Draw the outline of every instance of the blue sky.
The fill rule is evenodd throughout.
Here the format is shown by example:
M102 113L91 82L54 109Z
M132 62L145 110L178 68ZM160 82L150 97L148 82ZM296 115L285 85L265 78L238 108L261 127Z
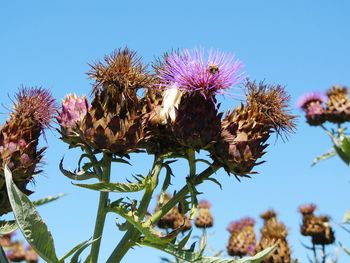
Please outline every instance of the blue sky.
M1 1L0 9L0 82L2 113L11 105L10 98L20 85L47 87L59 101L67 93L89 94L91 85L85 73L89 70L88 64L99 59L117 48L127 46L138 51L147 64L157 56L170 49L199 47L214 48L235 53L238 58L244 62L246 71L252 79L283 84L291 95L293 110L298 96L309 90L324 90L334 83L350 85L350 15L350 4L347 0L337 1L257 1L184 1L37 1ZM301 116L297 131L286 143L272 139L265 158L267 162L255 169L260 173L240 183L221 170L216 176L225 187L222 191L213 184L207 183L200 188L205 193L204 197L212 202L216 225L210 232L210 245L218 250L225 249L228 237L225 228L230 221L248 215L256 217L267 208L275 208L290 230L289 239L294 256L306 263L306 252L300 244L308 241L299 234L300 217L296 210L301 203L312 202L318 204L322 213L330 214L335 222L340 222L344 211L349 207L349 170L337 157L311 168L310 163L314 157L330 149L331 145L326 135L319 129L307 126ZM45 174L37 177L32 200L62 192L70 194L54 204L39 209L53 234L58 252L61 256L73 246L91 236L97 203L97 193L75 187L58 171L58 161L65 155L67 167L73 168L80 151L69 151L55 131L47 131L47 137L49 148L45 157ZM100 259L103 263L121 236L114 226L115 217L111 215L108 220ZM150 167L150 158L134 156L135 167L130 171L128 167L114 167L113 180L124 180L131 173L147 172ZM125 257L125 262L159 262L160 252L144 248L136 248ZM175 188L181 188L187 172L182 162L176 166ZM349 236L335 225L337 239L350 247ZM235 106L238 101L224 99L222 109ZM347 257L342 255L340 262L348 261ZM4 121L7 114L1 114L0 119ZM233 89L233 93L239 93L238 89ZM257 230L262 225L259 220Z

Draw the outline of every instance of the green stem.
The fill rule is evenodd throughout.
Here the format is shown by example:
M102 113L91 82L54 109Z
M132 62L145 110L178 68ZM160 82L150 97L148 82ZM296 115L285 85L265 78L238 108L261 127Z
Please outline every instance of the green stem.
M189 149L187 153L188 157L189 169L190 169L189 173L190 171L190 177L194 177L196 174L196 170L195 155L195 151L193 149Z
M325 263L326 261L326 256L325 245L322 245L322 263Z
M97 240L96 241L92 243L91 251L90 256L90 262L93 263L97 263L101 243L102 235L106 217L108 205L108 197L109 193L107 192L100 192L99 202L97 214L95 223L95 227L93 236L93 240ZM109 182L110 180L111 166L111 162L112 156L109 154L104 153L103 158L103 171L102 175L101 182Z
M177 205L177 203L185 198L189 191L187 185L174 195L172 199L171 199L158 211L152 216L151 220L152 224L156 224L160 219L161 218L170 211L173 207ZM208 178L220 168L220 165L219 165L215 163L213 165L209 167L196 177L194 178L193 183L195 185L201 184L204 180Z
M158 179L163 163L163 158L155 157L155 158L152 170L150 174L148 183L146 188L145 193L142 198L138 210L138 214L139 218L143 218L147 212L148 207L152 198L153 193L155 189L158 184ZM128 224L128 230L112 253L106 263L113 263L120 262L127 252L134 244L140 235L137 229L136 229L130 224Z

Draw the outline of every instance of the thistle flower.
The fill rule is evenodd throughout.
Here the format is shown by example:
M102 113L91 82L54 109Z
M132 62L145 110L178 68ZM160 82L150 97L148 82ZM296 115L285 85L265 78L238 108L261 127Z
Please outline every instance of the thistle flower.
M15 97L16 101L14 108L15 114L20 115L25 115L35 122L39 125L41 129L48 128L56 111L57 107L54 99L49 91L42 88L28 88L24 87L19 90Z
M325 103L327 99L323 94L316 92L310 92L305 94L298 100L297 105L300 108L305 112L305 116L307 121L310 125L315 126L319 125L325 122L326 120L326 114L325 109L323 104Z
M327 94L328 100L326 104L326 120L335 123L342 123L348 121L350 121L350 101L348 97L348 88L343 86L338 85L334 85L328 90L326 94Z
M118 50L110 56L105 57L105 63L99 62L91 66L92 70L88 73L90 77L95 79L93 86L93 99L91 105L82 124L83 137L85 143L96 150L121 155L137 150L138 144L143 136L143 132L140 111L141 102L137 94L137 90L148 85L152 78L147 73L139 58L137 57L135 52L126 48L123 50Z
M257 252L263 251L265 249L272 246L277 245L277 246L273 253L271 254L262 261L264 263L268 263L272 262L277 263L291 263L291 252L288 243L287 239L288 232L286 226L281 222L277 220L276 214L273 210L269 210L264 213L260 216L264 219L264 225L261 230L261 237L257 247Z
M227 229L230 233L230 236L227 247L227 251L229 255L241 257L247 255L255 255L256 237L254 229L255 220L249 217L247 217L230 223Z
M56 111L55 103L49 92L41 88L22 88L15 97L17 100L14 105L14 110L10 113L10 117L0 130L0 215L7 213L11 210L4 181L3 170L4 164L8 165L12 172L14 181L17 186L24 193L28 195L32 193L25 186L31 181L34 175L40 172L37 168L37 164L41 161L45 148L37 149L39 138L45 128L49 127L51 119Z
M308 215L312 215L317 208L318 207L314 204L307 204L299 206L299 212L304 216Z
M156 67L157 75L163 86L169 87L174 85L186 92L199 92L205 96L209 96L225 92L223 91L234 85L239 84L244 79L244 75L241 71L244 65L231 54L227 54L217 51L210 50L206 56L204 49L195 49L191 50L185 49L179 52L173 52L172 54L165 56L164 61L160 66Z
M210 212L211 205L207 200L203 200L199 202L198 207L198 214L196 218L195 223L196 227L201 228L208 228L213 226L214 222L214 220L211 211Z
M289 113L288 107L289 97L281 86L266 85L262 82L258 84L248 81L246 85L248 92L246 105L241 105L232 112L227 113L221 124L221 134L219 139L215 145L210 149L212 158L222 164L227 172L240 176L247 176L258 163L257 160L265 154L266 142L269 138L271 133L275 132L282 136L294 131L295 125L295 117Z
M299 210L302 215L302 224L300 228L301 234L305 236L310 236L312 239L312 243L318 245L328 245L334 243L335 239L334 232L329 223L329 217L324 215L318 216L315 215L314 212L317 206L312 204L308 204L306 205L300 206Z

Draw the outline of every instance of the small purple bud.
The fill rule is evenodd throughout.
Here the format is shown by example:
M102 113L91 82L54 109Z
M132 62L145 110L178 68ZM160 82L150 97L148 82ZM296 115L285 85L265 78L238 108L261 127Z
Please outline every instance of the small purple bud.
M62 100L62 108L61 112L59 112L57 120L62 127L67 129L68 128L73 128L77 123L77 122L82 120L86 114L88 109L88 105L87 100L85 96L81 97L79 97L75 94L70 94L66 96L66 98Z

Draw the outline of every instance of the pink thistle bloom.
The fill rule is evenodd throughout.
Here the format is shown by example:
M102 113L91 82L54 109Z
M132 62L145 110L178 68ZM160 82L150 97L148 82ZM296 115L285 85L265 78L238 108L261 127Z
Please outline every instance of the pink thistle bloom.
M299 212L303 214L312 214L317 208L317 206L316 205L311 203L312 204L307 204L299 206Z
M210 209L211 207L211 205L209 201L205 200L201 200L198 205L198 208L203 208Z
M302 109L306 109L311 102L318 102L322 103L326 102L327 99L326 96L321 93L317 92L310 92L305 94L301 97L300 97L297 103L297 107Z
M15 105L15 109L18 114L27 114L33 118L33 119L39 123L41 128L48 128L53 116L56 111L56 104L54 99L48 90L41 88L21 88L16 95L16 99L17 101Z
M241 232L244 227L253 226L255 225L255 220L253 218L249 217L244 217L239 220L231 222L227 228L227 229L230 233L235 232Z
M176 86L181 90L188 92L194 92L199 91L205 96L218 94L231 87L240 83L245 77L241 71L244 65L231 54L227 54L217 51L210 50L206 56L204 49L195 49L191 50L185 49L177 53L175 52L166 57L164 64L159 67L158 72L158 76L162 84L168 87L172 86Z
M58 117L57 119L60 125L65 128L73 128L76 124L77 122L82 120L85 116L87 112L89 106L87 100L85 96L79 97L75 94L70 94L66 96L66 98L62 100L62 109L60 113L59 111Z

